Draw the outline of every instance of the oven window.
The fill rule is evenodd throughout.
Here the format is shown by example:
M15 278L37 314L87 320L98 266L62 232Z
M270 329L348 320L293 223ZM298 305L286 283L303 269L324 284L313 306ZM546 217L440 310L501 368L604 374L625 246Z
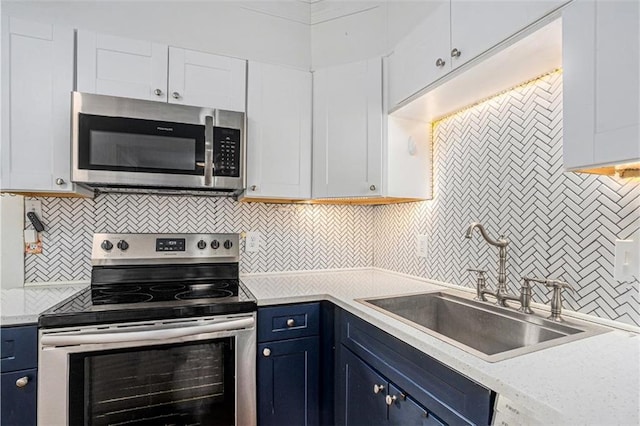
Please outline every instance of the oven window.
M80 114L78 132L78 165L79 169L171 174L204 175L205 138L205 125L166 122L118 117L110 117L85 114Z
M70 424L99 425L233 425L235 421L235 363L232 337L209 341L175 345L168 345L70 355L69 414Z

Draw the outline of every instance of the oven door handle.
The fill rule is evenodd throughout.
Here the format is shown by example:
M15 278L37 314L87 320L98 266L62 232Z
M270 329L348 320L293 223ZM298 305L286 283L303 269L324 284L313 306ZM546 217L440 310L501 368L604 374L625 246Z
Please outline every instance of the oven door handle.
M186 327L155 330L112 333L93 333L79 334L45 335L41 336L40 342L42 346L61 346L91 344L103 344L140 341L153 340L162 340L222 331L230 331L252 327L255 322L254 318L242 318L205 325Z

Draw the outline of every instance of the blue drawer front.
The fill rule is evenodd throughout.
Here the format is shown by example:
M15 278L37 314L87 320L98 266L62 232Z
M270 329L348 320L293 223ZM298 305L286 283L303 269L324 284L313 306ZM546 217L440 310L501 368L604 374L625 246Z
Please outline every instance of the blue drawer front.
M288 305L265 308L258 309L258 341L263 342L319 335L320 307L319 302L310 304Z
M2 373L12 371L28 369L37 367L37 326L22 326L20 327L3 327L0 329L1 351L1 358L0 369Z

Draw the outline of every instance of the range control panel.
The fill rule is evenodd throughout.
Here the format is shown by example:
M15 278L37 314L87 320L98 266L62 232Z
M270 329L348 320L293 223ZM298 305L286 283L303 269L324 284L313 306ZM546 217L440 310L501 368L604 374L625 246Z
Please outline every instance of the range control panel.
M92 265L124 265L154 263L190 263L207 262L211 263L234 262L239 262L239 235L228 233L204 234L136 234L132 233L114 234L94 234L92 252Z

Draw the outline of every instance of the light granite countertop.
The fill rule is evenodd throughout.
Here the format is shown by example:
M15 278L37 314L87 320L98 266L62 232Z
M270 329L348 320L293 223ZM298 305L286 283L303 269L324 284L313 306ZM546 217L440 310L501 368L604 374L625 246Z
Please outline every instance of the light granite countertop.
M0 309L0 325L4 326L11 325L34 324L38 323L38 317L42 312L86 287L89 284L53 285L39 285L27 286L19 288L0 290L0 296L1 300Z
M498 362L489 363L434 337L359 303L355 299L380 296L405 294L438 290L446 288L435 283L378 270L361 270L357 271L271 274L242 276L242 281L256 297L259 306L327 300L370 323L442 362L475 381L493 390L534 415L536 419L547 424L623 424L640 425L640 336L633 332L613 329L609 332Z

